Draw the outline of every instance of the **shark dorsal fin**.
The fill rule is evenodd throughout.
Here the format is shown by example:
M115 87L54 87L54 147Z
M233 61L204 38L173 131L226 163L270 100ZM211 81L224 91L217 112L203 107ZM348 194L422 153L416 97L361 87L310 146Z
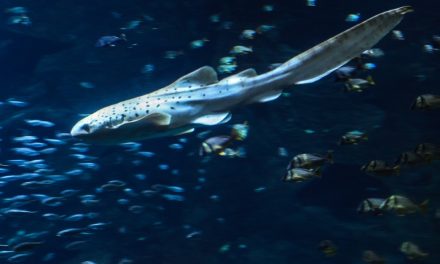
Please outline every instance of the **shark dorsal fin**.
M249 68L249 69L244 70L232 76L243 77L253 77L257 76L257 72L253 68Z
M173 83L174 86L183 87L188 87L192 86L195 87L199 87L204 85L208 85L219 82L218 81L217 74L216 72L212 67L208 66L204 66L180 78Z
M253 77L257 76L257 75L256 71L252 68L250 68L230 76L222 80L221 79L221 83L227 83L232 84L239 81L244 78Z

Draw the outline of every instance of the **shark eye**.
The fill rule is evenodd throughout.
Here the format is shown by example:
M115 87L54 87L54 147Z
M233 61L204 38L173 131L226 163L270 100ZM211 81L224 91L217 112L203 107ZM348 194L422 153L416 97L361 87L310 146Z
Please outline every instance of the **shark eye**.
M88 134L90 131L90 126L87 124L85 124L81 126L81 130L83 130L87 132Z

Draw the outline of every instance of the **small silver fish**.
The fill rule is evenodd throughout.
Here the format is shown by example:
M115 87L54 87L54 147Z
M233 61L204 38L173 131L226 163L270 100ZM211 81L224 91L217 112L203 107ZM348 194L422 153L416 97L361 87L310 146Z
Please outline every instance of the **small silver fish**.
M87 234L83 228L70 228L59 231L56 235L58 237L78 237L83 235L87 235Z
M195 40L190 42L190 46L192 49L196 49L201 48L206 45L204 44L210 40L203 38L205 39L201 39Z
M419 212L424 213L428 210L428 206L429 200L426 200L420 203L421 204L416 204L408 198L404 196L400 195L392 195L385 200L380 207L381 210L390 211L394 212L398 215L400 216L404 216L409 214L413 214Z
M424 143L417 145L414 151L414 152L428 161L435 160L439 160L440 158L440 146L430 143Z
M225 56L227 57L223 57L219 59L219 64L226 65L230 65L235 64L236 60L236 58L232 56Z
M11 105L13 106L20 107L24 107L28 106L28 103L24 101L17 100L12 98L11 98L6 101L6 102Z
M422 156L412 151L407 151L400 154L395 163L395 164L399 164L401 166L411 166L423 164L427 164L429 161Z
M405 40L405 38L402 32L403 31L397 30L393 30L392 32L392 36L397 40Z
M123 30L131 30L135 29L140 26L140 24L143 22L140 20L133 20L129 22L128 22L125 27L121 27L120 29Z
M255 38L256 32L255 30L247 29L245 30L243 30L240 36L240 38L245 39L251 40Z
M218 14L214 14L210 16L209 19L212 23L219 23L220 21L220 15Z
M179 56L183 55L185 53L182 51L178 51L168 50L170 51L165 51L164 56L162 56L166 59L171 59L169 60L175 59Z
M375 83L371 76L369 76L365 79L358 78L352 79L348 79L345 83L345 91L348 92L362 92L367 88L373 85L375 85Z
M428 257L429 255L430 254L420 249L420 247L414 243L409 241L405 241L407 242L403 242L400 247L400 251L410 260L414 260L419 261L424 259Z
M358 68L351 66L343 66L335 70L336 80L337 81L342 81L346 82L350 80L356 73L358 70Z
M74 241L69 243L64 246L64 249L69 250L78 250L82 248L86 245L87 241L80 240L82 241Z
M368 137L366 133L359 131L351 131L349 132L348 132L342 136L340 141L339 142L340 145L356 145L364 141L368 141Z
M248 122L244 122L243 124L236 124L232 126L231 135L232 138L239 141L242 141L246 139L248 135L249 131L249 127Z
M322 240L324 241L320 241L318 245L318 249L327 257L332 257L336 255L338 249L334 242L330 240Z
M22 15L27 13L28 12L27 8L20 6L16 6L14 7L13 7L5 9L5 13L15 14L18 15Z
M13 151L17 154L29 157L34 157L39 155L41 154L37 151L33 149L25 147L20 147L22 148L12 148L12 152Z
M360 18L360 13L354 13L356 14L351 14L347 15L346 19L344 20L347 22L357 22Z
M7 259L8 262L11 263L19 263L23 262L31 255L33 254L31 253L20 253L22 254L17 254L12 256Z
M311 169L318 168L322 166L326 163L333 163L333 151L327 151L329 152L325 155L313 154L299 154L293 157L288 166L287 169L296 168Z
M411 106L411 110L430 110L439 109L440 107L440 95L426 94L417 97Z
M25 122L31 126L38 127L45 127L47 128L55 126L55 124L53 122L41 120L32 120L26 119Z
M203 141L199 150L199 155L214 154L218 154L222 152L225 148L231 144L235 140L230 136L217 136L206 139L204 142Z
M121 34L120 36L103 36L99 38L95 44L95 47L114 47L118 44L122 42L126 42L127 40L125 34Z
M282 178L283 181L290 182L301 182L312 179L316 178L320 178L321 176L320 168L311 169L297 168L292 168L287 170L287 174Z
M365 263L370 264L385 264L386 262L384 258L378 255L378 254L371 250L365 250L362 255L362 259Z
M268 4L267 4L263 6L262 9L264 12L273 12L275 8L274 9L274 5Z
M29 16L25 15L26 14L20 14L22 15L18 15L9 17L8 22L8 24L13 25L15 24L20 25L28 26L32 25L32 22Z
M38 211L33 211L18 209L9 209L3 212L3 214L7 216L16 217L26 217L31 215L35 215L37 212Z
M244 47L246 46L236 45L238 46L234 46L230 51L230 54L237 55L242 55L252 53L253 51L252 47Z
M386 199L378 198L370 198L363 200L360 204L357 209L357 212L361 214L381 215L383 214L383 210L381 208Z
M222 64L217 67L217 71L221 74L225 74L234 72L237 68L238 66L235 64Z
M271 25L267 25L263 24L263 25L258 26L255 31L259 34L262 34L272 30L275 29L275 26Z
M13 247L13 250L16 252L20 252L31 251L37 247L43 244L44 242L42 241L38 241L40 242L23 242L18 244Z
M382 49L376 48L372 48L374 49L370 49L363 52L362 54L375 58L381 57L385 55L384 51Z
M246 157L246 150L242 147L240 147L235 149L231 148L226 148L222 151L218 153L219 156L230 157L228 158L233 158L237 157L242 158Z
M371 174L381 176L386 176L395 175L400 173L400 166L398 165L393 166L389 165L384 161L380 160L373 160L366 164L361 167L361 170L369 174Z

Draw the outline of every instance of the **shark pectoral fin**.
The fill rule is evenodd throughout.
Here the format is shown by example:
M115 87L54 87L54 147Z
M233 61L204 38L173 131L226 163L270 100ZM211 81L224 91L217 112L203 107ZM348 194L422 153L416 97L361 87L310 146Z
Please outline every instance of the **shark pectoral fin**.
M195 124L199 124L211 126L212 125L222 124L228 122L231 118L231 114L227 112L228 113L220 113L207 115L200 117L196 119L191 123Z
M116 126L112 127L114 129L126 127L127 128L132 128L141 127L147 123L157 126L166 126L170 125L171 119L171 115L165 113L161 113L157 112L158 113L153 113L140 118L125 122L122 123Z
M154 124L158 126L166 126L170 125L171 121L171 115L166 113L162 113L156 112L158 113L153 113L144 117L142 120L143 121L148 122Z
M215 83L219 82L218 81L217 74L216 72L212 67L208 66L204 66L180 78L173 83L172 86L185 87L189 88L190 87L195 87L193 88L199 87L202 85L207 85Z
M257 96L251 100L253 101L251 102L256 102L263 103L275 100L279 97L281 96L282 92L283 91L279 91L275 90L275 91L268 92L261 95Z
M257 76L257 74L255 70L256 69L250 68L245 70L244 70L232 76L245 77L253 77Z

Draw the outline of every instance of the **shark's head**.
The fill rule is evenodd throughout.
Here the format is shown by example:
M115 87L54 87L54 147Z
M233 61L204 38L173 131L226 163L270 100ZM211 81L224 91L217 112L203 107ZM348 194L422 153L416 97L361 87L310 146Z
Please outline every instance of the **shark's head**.
M109 128L106 121L98 118L100 113L96 112L82 119L75 124L71 130L72 137L80 139L86 141L99 141L100 138L105 137L106 132Z
M165 113L155 112L142 115L138 114L122 114L111 111L108 111L108 108L104 108L82 119L75 124L71 130L72 137L91 143L106 144L115 144L130 141L163 136L165 132L168 133L174 131L169 126L170 124L171 116Z

